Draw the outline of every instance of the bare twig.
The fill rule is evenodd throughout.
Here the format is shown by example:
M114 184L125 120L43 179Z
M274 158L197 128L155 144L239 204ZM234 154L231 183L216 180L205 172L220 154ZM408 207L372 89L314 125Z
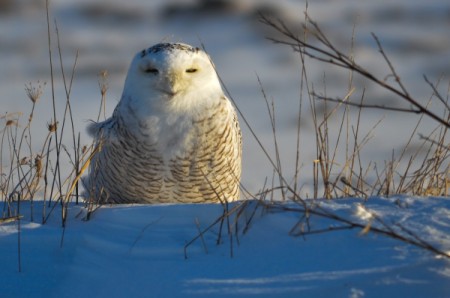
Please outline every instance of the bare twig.
M377 109L390 111L399 112L418 114L422 113L420 112L422 111L418 110L410 108L402 108L392 107L381 105L364 104L352 102L351 102L345 99L347 98L341 99L326 97L314 93L313 95L318 99L321 100L338 103L356 107L361 108Z
M300 52L312 59L353 71L368 79L383 88L395 94L410 103L420 112L428 116L446 127L450 127L450 123L445 119L437 115L414 99L407 91L396 72L395 69L385 53L377 36L373 33L372 35L376 42L379 50L396 80L396 83L400 86L400 90L381 79L378 78L370 72L352 60L352 58L336 49L319 27L316 22L312 21L308 16L307 23L311 24L315 31L311 33L319 42L324 47L316 46L311 43L298 38L281 20L274 21L262 15L261 22L271 27L283 35L288 40L283 40L276 38L267 38L275 43L288 45L296 51ZM306 28L305 24L302 25Z

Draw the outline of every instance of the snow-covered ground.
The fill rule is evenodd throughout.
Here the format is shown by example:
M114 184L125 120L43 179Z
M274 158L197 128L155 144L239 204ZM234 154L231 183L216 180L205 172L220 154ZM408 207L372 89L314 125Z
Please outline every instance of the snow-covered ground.
M185 205L125 206L103 207L95 212L90 221L82 221L84 213L81 206L71 205L63 242L61 247L62 231L58 207L45 226L38 223L43 203L35 202L35 222L29 222L29 205L23 202L21 208L25 217L21 222L20 246L22 271L18 273L18 236L16 223L0 225L0 250L2 297L181 297L188 296L211 297L247 297L251 296L286 297L450 297L450 260L414 246L382 235L371 233L363 234L359 228L339 230L344 224L325 218L312 215L304 235L289 235L299 233L298 224L304 214L297 212L281 211L277 208L258 207L253 215L257 204L252 202L239 217L238 234L230 238L225 225L218 245L219 223L185 249L185 245L222 215L223 210L220 205ZM450 253L450 200L446 198L421 198L396 197L388 199L371 198L361 207L362 200L344 199L336 201L315 201L323 210L351 221L366 225L374 215L402 236L415 240L413 236L401 231L400 226L439 249ZM298 209L302 207L291 203L280 206ZM372 221L371 227L384 228L376 221ZM249 229L243 234L246 223L251 218ZM233 215L230 220L234 230ZM237 204L229 205L230 211Z
M104 206L95 213L90 221L83 221L84 212L81 206L71 205L66 230L61 229L59 206L45 225L41 224L42 203L35 201L33 222L30 221L30 206L22 202L20 213L24 215L19 236L17 222L0 225L1 297L134 297L221 296L362 297L450 297L450 262L428 251L379 234L361 234L361 229L356 228L293 236L288 234L302 216L297 212L264 212L260 207L247 233L242 234L243 222L237 239L231 241L225 228L220 245L216 245L218 225L207 233L188 247L186 260L183 246L222 214L221 205ZM198 1L156 1L56 0L51 3L53 50L56 75L56 100L60 116L64 108L65 98L59 69L53 19L58 23L66 74L71 69L77 49L79 54L71 95L76 131L81 133L81 144L90 144L84 129L88 120L97 118L100 96L96 75L106 69L109 74L107 114L111 113L120 97L128 65L135 52L163 40L180 41L196 45L203 43L236 102L269 152L273 153L272 131L256 74L260 77L265 91L274 100L277 116L277 134L285 176L292 175L294 162L300 74L299 58L290 49L272 44L263 38L269 31L257 22L256 9L274 14L294 26L303 19L304 2L291 0L273 1L245 0L231 10L213 11L191 9ZM428 99L432 90L422 81L424 73L434 81L443 74L440 89L446 97L450 65L449 2L445 0L401 0L393 1L324 0L310 1L308 11L335 43L344 49L349 49L353 26L356 21L354 54L357 62L383 77L388 71L369 32L376 33L411 94L422 100ZM27 82L48 82L34 112L32 148L39 151L52 115L45 9L42 2L0 1L0 116L21 111L25 122L32 105L23 90ZM319 203L326 210L359 223L375 225L371 211L400 233L399 224L444 252L450 252L450 200L446 198L370 198L366 203L355 198ZM414 115L388 114L361 156L363 163L390 160L392 151L404 145L417 120ZM254 194L263 187L265 178L273 176L271 166L246 127L242 124L244 140L243 185ZM319 64L309 63L309 81L321 92L325 75L327 94L333 97L346 95L349 75ZM315 136L306 101L302 129L301 161L304 166L298 185L311 181L310 167L315 157ZM355 101L365 86L367 102L398 105L397 99L355 78ZM339 222L313 215L309 222L312 231L340 228ZM360 129L367 132L385 112L366 111ZM436 124L429 120L418 132L426 134ZM20 235L21 273L18 272L18 239ZM421 143L415 135L412 148ZM339 121L330 119L330 128ZM370 213L359 207L363 202ZM71 167L67 160L62 167ZM247 216L254 210L249 206Z

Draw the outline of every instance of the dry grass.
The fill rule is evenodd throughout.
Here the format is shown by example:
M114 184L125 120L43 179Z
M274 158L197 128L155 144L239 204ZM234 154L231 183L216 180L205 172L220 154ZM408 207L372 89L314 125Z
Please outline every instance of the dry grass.
M448 136L450 110L448 104L448 96L443 96L438 92L437 85L432 83L425 77L425 82L430 88L431 95L427 104L422 104L420 100L413 97L403 84L377 37L373 35L381 56L381 62L386 62L389 72L385 77L395 77L394 84L390 84L382 78L378 78L355 61L352 52L347 54L337 49L317 24L306 13L303 28L305 36L298 37L297 33L292 31L281 21L275 21L262 15L261 21L275 31L278 37L269 39L276 43L291 47L301 57L302 77L301 88L307 88L308 99L316 135L316 158L313 162L314 192L312 197L329 199L350 196L367 198L371 196L387 196L397 194L405 194L417 196L448 196L448 181L450 177ZM382 119L366 132L362 132L361 123L362 115L374 108L393 113L409 113L420 116L405 146L400 150L400 154L387 157L384 165L364 164L361 155ZM331 66L347 70L349 74L348 88L342 97L337 99L321 94L314 89L314 85L309 82L305 66L309 61L318 61ZM365 104L365 89L360 90L361 97L354 100L355 87L352 79L358 75L365 78L379 88L389 92L408 104L408 108L403 108ZM418 129L425 120L436 122L436 129L427 136L421 136L423 144L415 149L410 147L412 139L418 135ZM288 186L281 184L282 188L297 194L290 198L302 197L296 190L296 185ZM432 104L442 106L442 115L437 114L428 107ZM332 123L339 123L338 128L332 129L330 119L341 119ZM352 118L350 111L355 109L357 116ZM297 152L302 150L297 143ZM302 115L298 114L299 124ZM352 36L352 48L354 40Z
M71 103L71 91L73 79L76 69L78 54L75 56L73 66L67 77L62 61L63 54L61 48L57 23L51 25L47 1L48 48L49 58L50 83L52 98L53 117L48 121L47 128L48 132L45 138L37 139L32 134L35 107L40 104L40 98L47 83L29 83L25 85L25 92L31 103L30 111L23 125L23 113L6 114L0 117L3 122L3 128L1 132L0 155L0 193L3 204L3 218L14 219L19 219L20 201L27 200L31 202L30 218L34 221L33 201L37 195L45 201L41 220L44 224L56 209L61 210L61 223L64 228L67 217L67 207L70 202L81 202L79 184L79 180L85 170L95 148L81 146L79 131L85 128L75 128L73 119ZM65 93L65 108L63 113L59 116L56 108L55 81L55 76L61 76ZM61 163L70 164L70 173L61 173ZM72 143L64 145L62 141L66 135L70 136ZM58 50L56 54L51 51L55 42ZM53 64L56 56L58 63L58 68ZM32 148L41 148L38 152L33 152ZM55 36L56 41L52 41Z

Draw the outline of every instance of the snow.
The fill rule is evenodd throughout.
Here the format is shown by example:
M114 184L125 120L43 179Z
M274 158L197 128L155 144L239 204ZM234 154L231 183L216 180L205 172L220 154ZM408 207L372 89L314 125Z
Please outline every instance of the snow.
M167 6L186 1L108 1L102 0L88 1L50 0L50 15L58 25L65 69L68 74L72 68L77 50L79 54L71 95L76 131L80 133L81 145L89 145L91 140L84 131L89 120L96 119L101 99L98 84L98 73L106 69L109 73L106 112L110 116L121 95L127 69L134 53L162 41L184 42L197 46L203 44L217 67L218 72L239 107L270 154L274 154L272 130L256 73L259 77L269 100L274 99L281 159L287 181L293 177L292 161L296 154L296 130L301 71L299 57L289 48L272 44L264 38L272 32L257 21L255 10L266 7L294 28L302 21L306 2L289 0L271 1L246 0L236 12L210 15L203 13L171 16L164 12ZM370 33L376 33L407 88L418 99L427 100L432 92L422 78L425 73L434 82L449 70L450 37L447 33L449 1L442 0L427 1L425 10L422 2L405 0L374 2L349 0L331 1L326 0L309 3L308 11L330 38L345 52L350 46L353 26L356 21L354 54L357 61L384 79L389 70L378 52ZM3 101L0 116L6 113L23 112L22 122L26 120L30 106L23 89L25 83L39 81L48 83L37 105L32 129L34 150L40 150L46 132L45 128L53 116L47 45L47 28L44 7L17 4L15 9L0 18L1 55L0 60L0 97ZM365 166L376 161L380 165L391 158L393 148L396 153L401 151L419 118L407 114L387 114L360 158ZM272 168L248 129L243 124L243 181L247 189L254 193L260 189L266 177L270 179ZM348 91L348 73L309 60L307 66L309 81L317 93L325 93L323 79L326 74L326 92L332 98L345 96ZM306 97L304 93L301 136L301 160L303 168L300 184L312 181L312 161L316 158L314 126ZM400 100L355 76L356 89L352 100L358 102L365 87L366 103L402 105ZM66 100L58 64L55 30L51 28L55 69L56 101L59 118L62 118ZM377 111L365 111L360 131L363 136L386 113ZM419 133L426 135L436 124L432 121L424 121ZM445 98L447 92L447 77L443 77L440 89ZM411 147L418 148L421 144L420 137L414 136ZM336 117L330 120L330 129L340 126ZM431 106L441 114L439 103ZM66 133L67 143L71 143L70 134ZM338 134L331 130L331 137ZM199 1L188 1L190 5ZM305 193L312 193L305 187ZM337 160L341 165L346 161Z
M221 241L218 245L219 223L187 247L184 247L223 214L223 207L218 204L194 205L151 205L105 206L95 211L90 220L83 220L87 211L80 205L70 204L66 229L61 228L58 206L46 224L38 224L37 219L42 211L42 202L34 202L35 222L29 221L30 203L22 203L20 207L24 216L20 224L21 272L18 272L18 222L0 225L0 246L2 291L9 297L169 297L195 296L208 297L222 296L245 297L251 296L318 297L448 297L450 293L450 261L431 252L395 239L374 232L363 233L361 228L337 229L344 225L332 219L312 215L309 219L309 233L299 234L298 225L303 213L283 210L287 208L301 210L300 205L289 203L270 204L264 207L256 201L247 202L238 220L238 232L230 236L225 225L222 231ZM399 225L439 249L450 253L449 216L450 201L446 198L412 198L408 197L380 198L374 197L365 202L359 199L342 199L334 201L314 201L315 208L364 225L368 223L367 211L395 230ZM371 227L383 227L374 220ZM230 216L230 223L234 224L235 216ZM241 202L229 205L230 210Z

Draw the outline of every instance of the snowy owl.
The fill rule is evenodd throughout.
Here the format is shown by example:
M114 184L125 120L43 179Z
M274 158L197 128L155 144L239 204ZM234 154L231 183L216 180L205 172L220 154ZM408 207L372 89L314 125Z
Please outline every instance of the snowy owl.
M241 134L236 112L229 99L225 96L210 58L203 50L180 43L160 43L136 54L129 68L122 96L111 117L102 122L91 124L87 129L94 138L99 150L92 159L88 176L85 182L90 199L100 203L192 203L233 201L239 199L239 184L241 172Z

